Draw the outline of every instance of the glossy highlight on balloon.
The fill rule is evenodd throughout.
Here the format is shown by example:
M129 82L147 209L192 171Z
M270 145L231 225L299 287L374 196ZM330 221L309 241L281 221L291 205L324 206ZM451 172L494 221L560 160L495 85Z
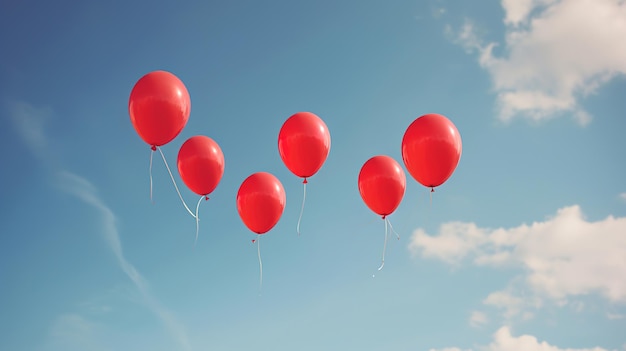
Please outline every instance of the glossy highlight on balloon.
M282 183L272 174L265 172L259 172L251 175L243 181L238 191L236 200L238 212L244 224L253 232L257 234L263 234L269 231L277 224L283 213L286 202L286 195Z
M189 189L199 195L208 195L217 187L223 176L225 164L224 156L220 147L214 140L206 136L200 135L196 135L186 140L179 150L177 162L179 173L183 181Z
M437 114L426 114L413 121L406 130L402 140L402 158L408 171L414 179L424 186L432 188L439 186L449 179L457 167L462 151L462 143L460 134L455 125L447 117Z
M331 142L329 131L323 120L316 115L310 112L298 112L287 119L282 126L279 132L278 141L278 146L280 157L288 169L297 176L305 179L312 176L318 172L326 160L330 150Z
M395 211L404 197L406 185L406 176L400 164L390 157L385 155L379 155L371 158L365 162L360 171L358 179L358 184L360 195L368 207L374 212L383 217L389 215Z
M130 94L128 109L132 124L142 140L154 148L168 143L178 136L187 123L191 109L191 103L189 94L183 82L172 73L165 71L153 71L140 78L134 86Z

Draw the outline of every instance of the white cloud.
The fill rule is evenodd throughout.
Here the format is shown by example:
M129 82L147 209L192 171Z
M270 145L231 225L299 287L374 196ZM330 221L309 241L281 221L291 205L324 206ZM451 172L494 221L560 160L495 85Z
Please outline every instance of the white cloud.
M497 292L490 293L485 300L482 302L487 305L491 305L505 310L505 317L511 317L518 314L524 304L524 299L514 296L510 293L506 291L495 291Z
M471 326L476 327L478 327L484 325L488 323L488 319L487 315L483 312L479 311L473 311L470 316L469 322Z
M504 290L496 291L491 293L483 300L483 304L497 308L503 311L503 315L507 320L517 316L521 316L522 320L529 320L535 315L528 310L532 308L537 309L542 306L542 300L533 296L524 298L517 296L512 292L512 288L510 287Z
M409 243L409 248L413 254L421 253L425 257L438 259L450 264L457 264L471 252L485 243L486 237L483 229L478 228L475 223L450 222L440 225L439 235L435 237L427 235L425 231L419 229L414 232Z
M458 264L464 259L471 259L476 266L517 267L523 272L520 278L511 282L531 292L536 299L549 299L562 304L570 297L597 293L612 302L626 303L626 282L623 278L626 267L626 217L616 218L612 216L594 222L586 221L578 205L559 209L556 215L541 222L509 228L492 229L479 227L473 223L454 222L442 224L437 236L430 236L421 229L415 230L408 245L412 254L441 260L450 264ZM541 300L532 300L524 303L510 291L491 293L483 303L504 309L507 316L515 315L528 305L539 307Z
M626 2L622 0L501 0L505 13L506 36L503 56L497 56L492 52L497 43L482 44L475 32L476 26L468 20L457 35L458 42L479 52L479 64L490 73L498 101L499 118L506 122L519 115L538 122L568 112L581 126L591 122L591 116L580 105L580 99L596 92L604 84L614 77L626 73L626 14Z
M459 45L463 46L468 54L470 54L477 50L481 50L482 46L482 42L480 36L479 31L476 25L469 19L466 19L461 27L456 33L450 25L446 25L444 31L447 37L454 42Z
M479 348L482 350L487 351L572 351L610 351L601 347L585 348L562 348L552 345L545 341L539 341L535 336L529 335L523 335L516 337L512 335L509 327L503 325L493 336L493 341L488 346ZM463 351L459 348L453 346L452 348L436 349L430 349L430 351Z
M547 5L554 4L557 0L502 0L502 6L505 11L505 18L504 20L505 24L517 26L527 21L529 15L533 9Z
M626 192L622 193L618 196L623 200L626 201Z
M528 351L601 351L607 351L606 349L599 347L579 349L569 348L561 348L551 345L545 341L539 341L535 336L527 335L523 335L516 337L511 334L509 327L503 326L493 336L493 341L487 348L488 351L517 351L521 350Z

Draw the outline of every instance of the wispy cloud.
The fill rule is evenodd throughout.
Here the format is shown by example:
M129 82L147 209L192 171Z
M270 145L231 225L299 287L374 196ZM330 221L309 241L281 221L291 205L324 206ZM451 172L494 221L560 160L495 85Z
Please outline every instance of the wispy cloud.
M141 294L146 304L158 317L172 335L178 342L182 350L190 350L190 346L184 326L164 307L160 303L150 292L148 284L141 274L137 270L125 257L123 251L116 223L116 217L112 210L98 197L96 188L90 182L83 178L70 172L65 171L61 171L58 175L61 187L69 193L75 196L98 211L101 217L102 230L105 239L108 245L115 257L120 267L133 283Z
M433 9L433 17L438 18L442 17L447 11L446 8L442 7L438 7L440 8Z
M622 193L618 196L624 201L626 201L626 192Z
M476 25L468 20L458 32L454 39L466 48L478 53L478 62L491 76L498 101L498 116L504 122L519 116L535 121L542 121L566 113L572 116L583 127L591 121L591 115L581 107L580 101L587 96L596 92L603 85L617 75L626 74L626 32L626 2L619 0L501 0L505 14L506 38L501 56L494 54L494 49L499 43L481 41L482 36L476 34Z
M443 1L436 1L433 3L431 3L431 14L433 18L438 19L445 15L447 11L442 2Z
M553 301L559 304L565 304L568 298L596 293L612 302L626 303L626 282L623 278L626 266L626 218L609 216L603 220L592 222L586 221L579 205L559 209L554 217L528 225L524 224L516 227L495 229L481 228L473 223L454 222L442 224L436 237L429 235L421 229L416 230L411 237L409 248L413 254L436 259L455 265L467 259L478 266L518 268L524 273L510 281L510 286L505 290L491 293L483 303L502 309L506 318L521 314L524 319L529 315L523 309L540 307L542 299ZM515 290L529 291L525 298L516 295Z
M93 208L100 214L102 233L107 244L122 271L127 275L137 289L146 305L160 320L168 331L177 342L181 350L190 350L190 345L185 328L168 309L163 306L151 293L147 281L127 259L124 255L114 212L99 198L97 188L88 180L64 169L56 164L48 163L52 171L57 178L59 186L66 192L75 196L80 200ZM51 108L38 108L24 102L14 102L9 104L10 112L14 127L34 156L45 162L50 159L51 153L50 143L46 135L44 126L46 121L53 117L53 112ZM92 324L78 315L62 315L54 324L52 330L52 337L55 342L75 343L80 350L100 350L97 345L93 344L93 338L88 337Z
M36 107L22 101L10 101L5 104L14 126L16 132L24 142L26 146L33 155L42 161L46 161L47 157L50 153L48 148L49 144L44 132L45 125L52 115L52 109L48 107Z
M84 351L101 351L110 350L102 345L100 331L100 327L94 323L77 314L64 314L57 317L54 321L51 327L46 341L44 345L44 350Z

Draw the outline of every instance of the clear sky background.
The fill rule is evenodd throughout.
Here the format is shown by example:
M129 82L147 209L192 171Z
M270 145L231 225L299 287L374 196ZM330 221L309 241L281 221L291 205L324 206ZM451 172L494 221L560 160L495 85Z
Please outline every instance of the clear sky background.
M619 0L546 0L188 1L3 1L0 5L0 178L0 349L48 351L143 350L378 350L497 351L624 350L626 342L626 143L626 2ZM219 142L226 159L225 175L210 200L201 204L199 240L194 250L195 222L181 204L161 159L154 154L154 205L149 199L149 146L142 142L130 123L127 107L130 91L140 76L157 69L172 71L187 85L192 101L191 118L182 133L162 150L174 171L179 146L190 136L204 134ZM455 123L463 138L463 153L455 174L432 195L408 175L405 199L390 218L401 240L389 240L385 268L379 272L385 225L361 200L356 182L361 165L373 155L386 154L401 162L400 146L403 132L415 118L430 112L444 114ZM287 170L278 155L277 136L283 121L297 111L313 111L328 124L332 140L331 152L321 171L310 179L300 238L295 231L302 197L302 181ZM256 238L241 222L235 206L236 189L249 174L268 170L282 180L288 201L280 223L262 238L263 286L260 290ZM194 206L198 197L186 188L175 171L174 176L188 205Z

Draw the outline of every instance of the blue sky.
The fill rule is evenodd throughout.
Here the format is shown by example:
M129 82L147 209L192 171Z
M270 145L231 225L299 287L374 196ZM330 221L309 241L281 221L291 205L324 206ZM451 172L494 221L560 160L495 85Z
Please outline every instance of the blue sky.
M626 346L626 139L621 135L626 128L626 4L620 0L384 1L317 1L158 2L138 1L81 2L5 1L0 6L0 146L3 151L0 227L0 349L7 350L356 350L551 350L624 350ZM187 85L192 103L190 120L180 135L161 149L173 168L180 145L194 134L208 135L221 145L227 166L221 183L200 209L200 234L194 250L195 222L181 204L158 154L153 167L155 205L149 201L149 150L130 124L127 107L131 87L143 74L159 69L172 71ZM400 143L404 131L416 117L430 112L444 114L455 123L463 138L463 154L455 174L432 195L408 176L404 201L390 218L401 239L388 242L385 268L378 274L385 225L361 200L356 182L361 165L373 155L386 154L401 162ZM296 233L303 184L279 160L277 134L284 120L297 111L313 111L328 124L332 140L330 155L321 170L310 179L300 238ZM235 205L236 190L248 174L269 171L281 180L288 196L285 211L276 228L261 238L263 285L259 291L259 270L254 235L240 222ZM189 206L199 199L173 174Z

